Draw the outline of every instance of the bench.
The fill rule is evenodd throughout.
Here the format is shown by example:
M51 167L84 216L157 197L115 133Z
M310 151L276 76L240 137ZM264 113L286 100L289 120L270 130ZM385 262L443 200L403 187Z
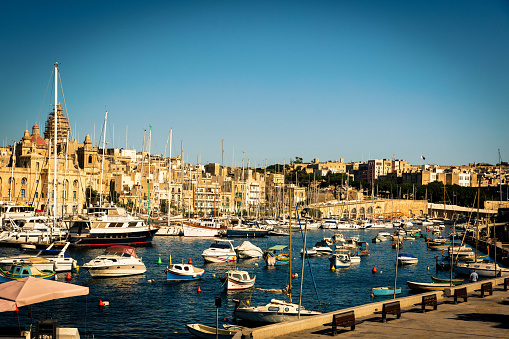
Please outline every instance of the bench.
M485 292L488 292L490 296L491 295L493 294L492 282L488 282L486 283L482 283L481 285L481 289L475 290L476 291L480 291L481 293L481 298L484 298L485 294Z
M338 327L351 327L351 331L355 330L355 325L362 323L364 322L360 320L356 321L354 311L347 311L349 312L345 312L333 315L333 322L324 324L324 326L332 326L332 334L333 336L337 335L338 331Z
M433 310L437 310L437 306L440 304L442 304L442 302L437 302L437 299L436 294L432 294L434 295L428 295L422 296L422 300L421 303L414 304L417 305L421 305L421 312L424 313L426 312L426 306L432 306L433 308Z
M400 306L400 302L398 301L393 301L395 302L391 302L383 304L382 311L374 312L376 314L382 314L382 322L385 323L387 322L387 314L397 315L397 319L401 318L401 313L404 313L408 311L402 311Z
M468 295L466 286L462 288L458 288L454 290L454 304L457 304L459 298L463 298L463 301L466 302L468 301L468 297L473 295Z

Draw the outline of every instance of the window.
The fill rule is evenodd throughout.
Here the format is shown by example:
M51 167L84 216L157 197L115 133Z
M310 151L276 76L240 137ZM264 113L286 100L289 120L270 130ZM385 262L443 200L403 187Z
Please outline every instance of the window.
M38 198L38 192L35 192L35 198Z
M26 178L22 178L21 183L23 185L25 185L27 181L27 179Z
M23 198L25 197L25 189L21 189L20 194L22 199Z
M73 187L77 187L78 186L78 182L76 179L73 183Z
M9 187L8 192L8 197L11 198L11 190Z
M76 200L77 198L77 191L73 191L73 200Z
M89 159L88 161L90 165L92 162L92 157L90 154Z
M13 181L13 179L11 176L8 181L9 186Z

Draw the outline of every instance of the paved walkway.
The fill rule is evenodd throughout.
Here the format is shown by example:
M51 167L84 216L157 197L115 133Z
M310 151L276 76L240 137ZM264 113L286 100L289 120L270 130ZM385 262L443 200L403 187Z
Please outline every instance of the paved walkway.
M509 338L509 304L502 301L509 297L509 292L499 291L494 291L493 295L482 298L478 297L481 292L475 292L476 296L468 298L468 302L461 302L455 305L451 302L453 298L449 298L444 304L438 305L438 311L431 310L421 314L418 306L403 314L399 320L393 315L387 315L387 323L382 323L380 315L374 315L364 318L359 318L365 322L358 325L354 331L347 328L339 332L337 338L355 338L359 337L380 338L438 338L442 339L455 337L460 338ZM320 326L312 329L278 337L287 339L304 338L331 338L331 327Z

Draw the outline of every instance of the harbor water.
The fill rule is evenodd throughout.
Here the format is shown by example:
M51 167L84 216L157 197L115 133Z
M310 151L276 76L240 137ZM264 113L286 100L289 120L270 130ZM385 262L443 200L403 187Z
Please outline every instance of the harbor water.
M212 238L155 237L152 247L141 247L136 249L138 255L142 258L148 270L144 275L115 278L92 278L84 268L72 273L71 283L89 287L90 295L49 301L33 305L33 322L50 317L57 319L59 327L78 327L82 337L109 338L191 337L184 324L197 323L215 326L216 320L215 297L222 297L222 306L219 310L219 324L233 323L234 299L250 300L250 306L265 305L273 298L282 299L284 295L276 295L252 289L244 291L224 292L219 278L229 268L224 264L205 264L200 253L213 242ZM391 298L391 297L371 297L373 287L394 286L396 254L391 241L372 244L371 240L380 230L392 232L396 229L342 230L345 238L358 235L361 241L369 242L370 255L362 257L360 264L352 264L350 268L332 270L327 256L309 258L311 271L305 262L302 304L306 309L327 312ZM416 256L419 260L418 264L397 268L397 286L402 288L402 297L411 293L405 281L431 282L431 275L449 279L449 272L435 272L435 255L441 256L440 252L428 251L423 238L414 240L405 240L401 252ZM283 289L289 282L289 267L266 267L262 258L238 261L242 263L259 264L256 268L242 268L256 275L255 287L266 289ZM200 280L183 282L166 282L164 270L169 262L170 254L173 263L192 261L195 266L204 268L206 272ZM292 279L292 301L298 303L302 262L300 252L304 243L300 232L292 232L292 272L297 273L299 277ZM30 307L20 307L20 312L0 312L0 326L18 326L28 328ZM249 240L263 250L274 245L288 245L289 237L269 237L252 239L233 238L235 246L239 246L244 240ZM80 249L70 248L67 253L81 265L102 253L103 249ZM310 248L317 242L334 234L333 230L319 230L308 231L306 247ZM4 256L19 253L17 248L0 248L0 255ZM99 308L99 300L110 302L108 306ZM58 280L65 281L66 273L59 273ZM442 234L447 235L451 230L447 227ZM157 264L160 257L163 264ZM375 266L377 273L371 272Z

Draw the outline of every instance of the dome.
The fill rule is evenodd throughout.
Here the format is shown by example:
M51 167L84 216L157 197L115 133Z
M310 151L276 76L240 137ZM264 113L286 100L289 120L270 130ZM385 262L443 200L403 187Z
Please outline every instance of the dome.
M40 136L39 131L39 126L36 124L34 124L32 131L32 135L30 139L31 142L34 143L39 146L46 146L46 143L44 139ZM25 133L26 135L28 131L25 131Z

